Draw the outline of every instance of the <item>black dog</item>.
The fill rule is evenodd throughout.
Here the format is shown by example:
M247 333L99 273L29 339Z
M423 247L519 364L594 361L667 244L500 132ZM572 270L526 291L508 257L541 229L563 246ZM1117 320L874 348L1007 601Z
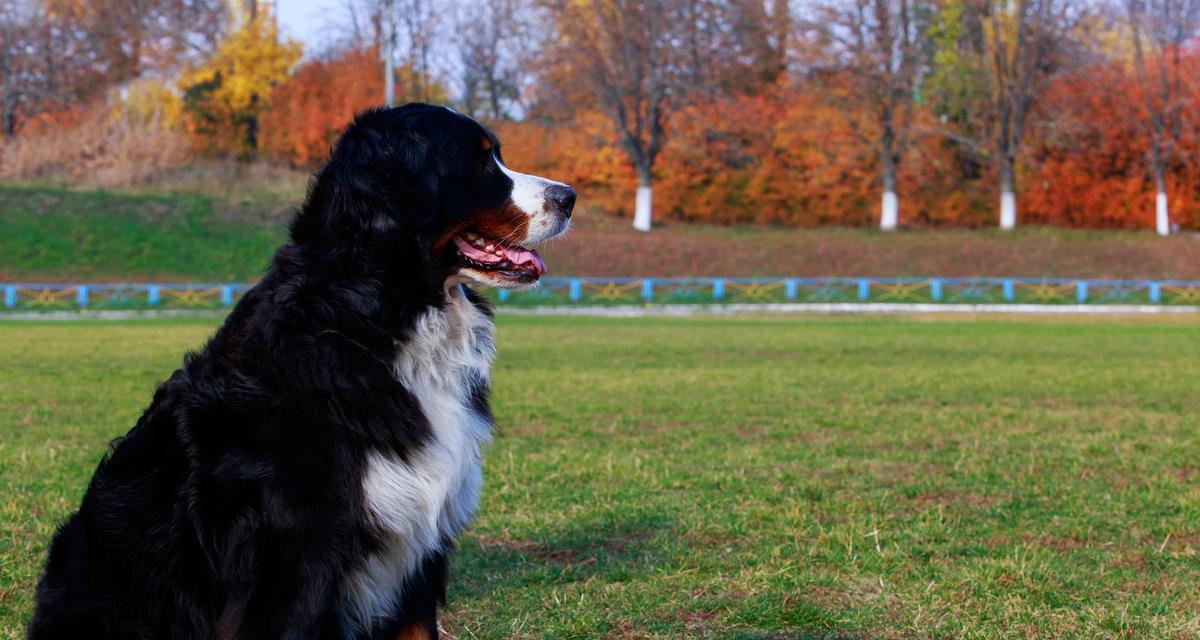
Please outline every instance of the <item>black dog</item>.
M506 169L496 137L476 122L445 107L418 104L361 114L341 136L290 228L291 241L277 252L263 280L246 294L211 341L160 386L141 420L100 462L80 508L59 530L51 545L28 634L34 639L171 638L437 638L436 608L444 599L448 549L473 514L480 488L480 454L493 426L487 398L493 341L490 308L463 284L472 281L498 287L521 287L535 283L546 268L536 253L518 245L549 239L567 229L576 194L569 186Z

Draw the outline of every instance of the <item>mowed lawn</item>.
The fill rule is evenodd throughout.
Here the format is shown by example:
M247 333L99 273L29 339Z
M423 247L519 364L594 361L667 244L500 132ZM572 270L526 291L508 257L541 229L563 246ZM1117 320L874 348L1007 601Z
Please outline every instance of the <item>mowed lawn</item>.
M811 317L655 319L521 318L501 316L494 405L501 428L487 456L485 492L478 518L456 556L444 628L456 638L822 638L1194 638L1200 636L1200 324L1196 320L950 319ZM216 319L181 321L0 323L0 638L20 637L47 537L77 501L106 442L131 427L159 381L213 330Z

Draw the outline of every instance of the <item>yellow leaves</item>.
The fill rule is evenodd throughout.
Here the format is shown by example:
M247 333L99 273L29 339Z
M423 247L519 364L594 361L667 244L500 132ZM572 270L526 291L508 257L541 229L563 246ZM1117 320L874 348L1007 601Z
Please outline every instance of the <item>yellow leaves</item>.
M261 15L224 40L213 57L181 79L180 84L182 88L214 82L219 76L220 86L214 93L216 98L233 110L246 109L255 101L265 99L273 85L283 80L302 54L301 44L292 40L280 40L276 20L269 12L264 11Z
M253 152L256 142L255 134L258 116L268 107L273 88L284 81L303 53L300 42L280 39L276 18L263 6L255 19L249 21L225 39L211 58L182 76L178 85L185 93L185 104L193 130L217 149Z
M183 101L173 88L156 79L144 78L131 83L121 91L119 98L111 108L110 119L144 127L159 126L170 128L179 123L183 110Z

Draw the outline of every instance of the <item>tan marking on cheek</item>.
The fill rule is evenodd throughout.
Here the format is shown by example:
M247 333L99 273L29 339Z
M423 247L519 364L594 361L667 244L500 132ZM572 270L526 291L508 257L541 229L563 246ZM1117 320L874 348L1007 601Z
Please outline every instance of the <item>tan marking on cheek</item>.
M472 217L471 226L477 229L484 235L488 237L503 240L510 244L520 243L528 233L529 217L509 201L499 208L484 210Z
M468 229L473 229L490 238L504 240L511 244L519 244L528 233L529 217L510 201L496 208L482 210L452 227L436 239L431 246L431 253L436 256L441 253L452 240L454 236Z

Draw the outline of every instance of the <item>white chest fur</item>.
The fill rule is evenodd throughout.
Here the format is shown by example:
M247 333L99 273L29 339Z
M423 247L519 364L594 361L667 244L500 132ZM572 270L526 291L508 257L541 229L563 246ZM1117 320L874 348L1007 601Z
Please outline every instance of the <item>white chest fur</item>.
M411 339L401 346L395 365L397 378L416 398L431 427L432 438L406 461L381 453L371 454L363 481L368 516L387 534L387 547L349 577L346 590L349 620L361 629L369 629L377 618L388 615L395 606L405 581L427 554L439 550L468 523L477 504L481 483L481 447L490 437L491 423L473 408L471 397L475 385L487 383L494 349L492 321L463 296L461 290L454 290L443 310L431 310L418 321Z

